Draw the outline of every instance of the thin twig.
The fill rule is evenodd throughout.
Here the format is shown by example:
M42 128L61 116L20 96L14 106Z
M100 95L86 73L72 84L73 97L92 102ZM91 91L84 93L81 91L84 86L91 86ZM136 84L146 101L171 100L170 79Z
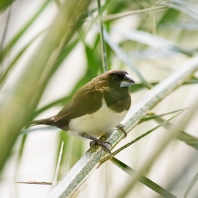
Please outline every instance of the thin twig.
M51 189L52 188L57 184L58 171L59 171L60 164L62 157L63 150L64 144L64 142L62 142L59 154L58 162L57 164L54 178L52 182L38 182L34 181L22 182L14 182L17 184L29 184L44 185L51 185Z
M28 182L14 182L17 184L30 184L43 185L52 185L52 183L50 182L40 182L30 181Z
M108 67L107 56L106 47L104 37L103 27L103 23L99 18L100 24L100 33L101 45L102 57L102 61L103 67L105 72L108 71ZM98 4L98 13L100 17L102 14L101 9L101 5L100 0L97 0Z

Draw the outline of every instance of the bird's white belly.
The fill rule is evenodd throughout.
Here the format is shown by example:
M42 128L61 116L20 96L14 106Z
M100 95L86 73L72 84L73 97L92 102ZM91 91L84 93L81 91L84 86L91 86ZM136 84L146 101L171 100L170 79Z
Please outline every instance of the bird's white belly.
M128 111L124 111L120 113L117 113L109 108L107 106L104 100L101 108L97 111L92 114L87 114L83 116L73 119L70 121L69 126L70 129L67 134L79 136L78 135L83 132L94 137L98 137L107 132L109 132L121 122L125 116L127 112Z

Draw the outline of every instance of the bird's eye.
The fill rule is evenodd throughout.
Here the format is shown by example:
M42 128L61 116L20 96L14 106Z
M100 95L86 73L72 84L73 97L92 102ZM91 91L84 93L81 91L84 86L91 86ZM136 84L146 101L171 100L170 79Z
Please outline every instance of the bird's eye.
M119 81L119 77L117 75L113 75L112 79L114 79L112 80L118 82Z

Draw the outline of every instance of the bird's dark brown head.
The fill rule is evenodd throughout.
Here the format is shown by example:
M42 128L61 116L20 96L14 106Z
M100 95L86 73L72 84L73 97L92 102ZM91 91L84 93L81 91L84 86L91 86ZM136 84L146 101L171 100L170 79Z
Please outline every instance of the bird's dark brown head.
M128 90L128 87L134 84L135 83L133 79L131 77L126 71L122 70L111 70L107 72L95 78L95 79L97 83L98 87L102 88L109 87L112 89L121 90L124 88Z

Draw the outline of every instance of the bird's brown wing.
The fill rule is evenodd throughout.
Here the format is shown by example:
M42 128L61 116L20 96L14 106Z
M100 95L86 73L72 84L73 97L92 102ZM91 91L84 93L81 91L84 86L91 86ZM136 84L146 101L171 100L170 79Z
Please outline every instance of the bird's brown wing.
M82 86L82 88L78 90L78 91L74 96L70 102L58 113L55 120L54 120L55 122L63 120L67 120L68 121L74 118L75 118L88 114L90 114L98 110L102 105L102 97L99 91L94 90L96 89L84 88Z

